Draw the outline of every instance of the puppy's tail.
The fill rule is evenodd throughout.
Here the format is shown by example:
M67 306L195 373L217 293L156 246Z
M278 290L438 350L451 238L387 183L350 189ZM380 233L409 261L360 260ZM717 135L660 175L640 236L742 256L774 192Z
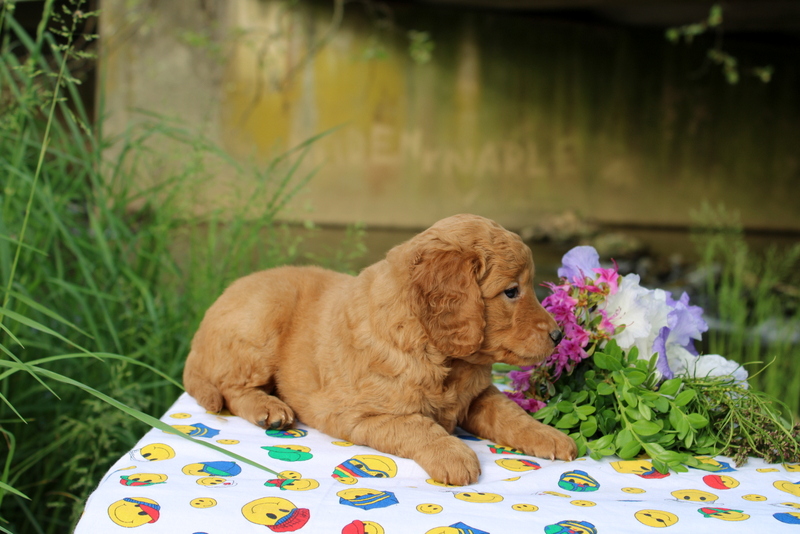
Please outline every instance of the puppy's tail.
M221 412L224 406L224 398L222 394L215 384L202 374L198 372L192 364L194 359L194 354L190 352L183 374L183 383L187 393L193 397L200 405L208 411L216 413Z

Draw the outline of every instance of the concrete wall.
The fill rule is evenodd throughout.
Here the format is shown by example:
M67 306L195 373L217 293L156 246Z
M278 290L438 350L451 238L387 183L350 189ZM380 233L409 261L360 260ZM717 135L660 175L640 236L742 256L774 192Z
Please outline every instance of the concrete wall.
M740 212L747 227L800 230L800 86L797 50L731 47L742 63L774 63L777 73L769 85L748 77L734 87L726 84L717 68L702 68L707 45L678 46L667 43L662 32L558 23L496 13L396 6L394 29L385 30L357 4L347 4L340 21L332 2L291 2L257 0L142 2L104 1L101 19L102 67L108 117L106 131L119 132L137 118L136 107L178 117L203 131L238 159L267 161L276 154L330 128L337 129L314 144L303 168L318 169L312 181L295 199L285 217L328 223L361 223L416 228L456 212L473 212L489 216L512 228L521 228L568 209L600 222L651 225L682 225L689 222L689 211L707 200ZM410 59L405 29L427 30L436 44L432 61L422 65ZM241 187L221 168L210 193L197 203L212 203L231 187Z

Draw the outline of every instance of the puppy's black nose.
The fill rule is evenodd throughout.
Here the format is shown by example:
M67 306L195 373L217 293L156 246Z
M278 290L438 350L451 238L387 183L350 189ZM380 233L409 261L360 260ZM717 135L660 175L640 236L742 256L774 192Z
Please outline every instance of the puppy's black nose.
M555 329L549 333L549 337L553 340L554 346L557 346L563 338L563 334L561 330L557 329Z

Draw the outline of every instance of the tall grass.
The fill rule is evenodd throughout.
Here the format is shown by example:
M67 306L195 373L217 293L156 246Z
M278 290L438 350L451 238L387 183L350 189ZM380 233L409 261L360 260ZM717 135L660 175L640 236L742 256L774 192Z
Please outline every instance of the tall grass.
M783 401L795 416L800 412L800 243L780 248L774 245L762 251L749 245L737 215L723 208L704 205L694 216L697 226L693 238L700 253L700 264L706 280L704 309L711 318L711 329L705 337L708 344L706 352L719 354L745 364L751 376L751 385Z
M82 509L82 504L105 470L157 420L145 414L160 415L181 392L180 375L190 339L204 311L230 281L253 270L302 260L297 236L276 223L276 216L311 175L300 173L300 163L313 138L263 168L239 165L213 144L173 122L143 114L136 126L115 140L104 136L100 127L89 124L68 67L78 53L70 45L86 16L78 0L70 14L50 13L52 2L45 2L45 15L35 37L25 32L4 5L0 55L0 345L0 448L0 532L50 533L70 531ZM212 169L223 169L247 188L246 218L234 218L225 210L206 210L202 217L191 215L186 202L211 179ZM181 158L165 162L152 147L171 142ZM340 269L351 256L334 256ZM142 187L142 175L159 177ZM67 28L59 35L47 28Z

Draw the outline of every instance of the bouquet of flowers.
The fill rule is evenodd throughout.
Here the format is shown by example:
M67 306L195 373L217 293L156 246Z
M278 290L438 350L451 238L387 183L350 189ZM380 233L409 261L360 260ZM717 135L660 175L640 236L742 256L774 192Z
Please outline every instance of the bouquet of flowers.
M512 391L505 393L536 418L565 431L576 440L581 456L587 452L594 458L615 455L628 460L644 452L653 460L654 467L664 474L669 468L685 472L686 466L709 467L695 456L724 454L740 465L750 456L758 456L769 462L796 462L800 460L800 426L794 426L783 417L784 407L776 400L748 387L748 373L737 363L718 355L699 355L694 345L708 329L701 307L690 305L687 293L675 300L669 292L642 288L638 274L619 275L617 267L602 268L595 248L582 246L568 251L558 272L561 284L546 284L553 292L541 302L557 321L565 336L552 355L539 365L509 369L508 377Z

